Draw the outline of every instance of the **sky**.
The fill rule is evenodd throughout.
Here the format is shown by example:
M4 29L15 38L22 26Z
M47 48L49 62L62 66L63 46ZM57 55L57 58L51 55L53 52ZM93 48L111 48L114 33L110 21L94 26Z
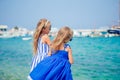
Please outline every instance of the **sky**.
M31 29L35 29L38 22L41 18L47 18L50 22L51 20L52 28L59 28L64 26L68 26L74 29L87 29L100 28L104 28L109 27L113 25L117 25L119 20L119 0L0 0L0 25L6 25L9 27L7 28L12 28L16 26Z

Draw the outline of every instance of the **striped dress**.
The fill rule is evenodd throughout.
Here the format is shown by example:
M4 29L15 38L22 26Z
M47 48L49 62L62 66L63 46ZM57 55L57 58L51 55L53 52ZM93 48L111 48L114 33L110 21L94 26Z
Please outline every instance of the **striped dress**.
M49 48L48 44L42 43L42 41L40 37L38 43L37 54L33 57L32 61L31 68L30 72L36 67L38 63L46 57L47 57L48 51L49 53Z

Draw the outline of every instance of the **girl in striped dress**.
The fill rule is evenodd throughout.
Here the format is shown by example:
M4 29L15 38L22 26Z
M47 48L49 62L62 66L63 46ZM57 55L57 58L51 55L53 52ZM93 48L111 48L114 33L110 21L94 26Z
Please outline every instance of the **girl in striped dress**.
M46 19L41 19L38 23L34 34L34 38L33 38L34 40L33 45L34 55L32 61L30 72L36 67L38 63L44 59L46 56L47 58L47 55L49 51L49 47L51 42L48 35L51 29L51 25L50 21L49 21ZM28 75L28 79L31 80L29 76Z

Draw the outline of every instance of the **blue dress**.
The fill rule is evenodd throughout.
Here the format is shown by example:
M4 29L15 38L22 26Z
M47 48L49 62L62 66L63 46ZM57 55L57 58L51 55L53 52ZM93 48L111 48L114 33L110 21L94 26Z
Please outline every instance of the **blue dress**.
M68 52L64 50L60 50L56 51L53 55L52 53L52 56L50 56L41 61L36 67L35 69L34 67L34 69L30 74L31 79L34 80L74 80L72 79L71 68L70 70L71 66L71 65L68 59Z
M47 57L49 50L49 46L47 44L43 43L42 42L41 38L39 38L38 43L37 54L33 57L32 61L31 68L30 72L36 67L38 63L44 59L46 57Z

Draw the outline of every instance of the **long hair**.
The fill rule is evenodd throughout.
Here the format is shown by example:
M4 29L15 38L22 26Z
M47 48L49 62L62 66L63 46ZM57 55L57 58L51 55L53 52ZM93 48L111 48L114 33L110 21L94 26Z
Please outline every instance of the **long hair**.
M73 34L73 32L69 27L65 26L66 27L63 27L59 30L57 35L55 39L53 40L51 48L54 50L59 50L60 46L62 43L66 43L72 38Z
M49 23L50 25L50 21L48 21L48 20L44 18L45 19L41 19L38 23L35 31L33 37L33 53L36 54L37 54L38 41L40 36L42 32L42 29L47 27L48 25Z

